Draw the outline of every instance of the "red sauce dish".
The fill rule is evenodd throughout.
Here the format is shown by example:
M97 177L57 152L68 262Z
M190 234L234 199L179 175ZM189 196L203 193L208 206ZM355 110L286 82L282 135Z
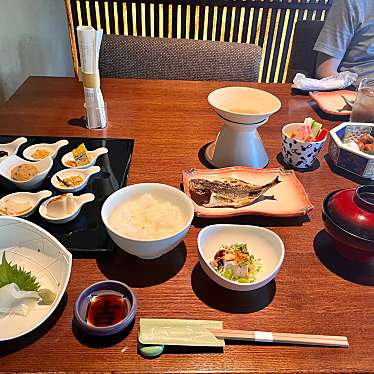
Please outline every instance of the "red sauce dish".
M329 194L325 199L323 205L323 219L326 231L335 239L335 246L336 250L348 259L361 262L370 263L374 257L374 186L367 185L352 189L343 190Z

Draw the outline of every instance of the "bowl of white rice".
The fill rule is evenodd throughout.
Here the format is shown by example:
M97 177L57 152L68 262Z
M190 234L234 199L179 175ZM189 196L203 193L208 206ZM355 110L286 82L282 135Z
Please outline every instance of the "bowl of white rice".
M171 186L157 183L142 183L125 187L115 192L107 198L103 205L101 212L102 219L111 238L121 249L135 256L145 259L153 259L159 257L175 248L181 242L188 231L194 215L194 209L193 204L189 197L181 191Z

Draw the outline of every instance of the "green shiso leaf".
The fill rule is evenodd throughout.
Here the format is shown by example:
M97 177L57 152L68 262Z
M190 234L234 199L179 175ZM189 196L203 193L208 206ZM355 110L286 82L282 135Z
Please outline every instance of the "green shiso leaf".
M38 291L41 285L37 281L36 277L31 274L31 272L28 272L24 269L20 267L16 264L12 265L11 263L7 261L5 255L5 250L3 253L2 260L0 266L0 288L9 284L13 283L17 284L20 289L24 291Z

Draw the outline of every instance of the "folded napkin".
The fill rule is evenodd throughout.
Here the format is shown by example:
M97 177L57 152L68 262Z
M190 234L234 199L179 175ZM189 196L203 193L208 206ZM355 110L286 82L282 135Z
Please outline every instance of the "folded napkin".
M324 78L319 80L317 79L307 78L304 74L298 73L294 78L292 87L298 89L306 91L325 91L332 90L343 89L353 84L358 78L358 74L349 71L345 71L337 74L337 75Z

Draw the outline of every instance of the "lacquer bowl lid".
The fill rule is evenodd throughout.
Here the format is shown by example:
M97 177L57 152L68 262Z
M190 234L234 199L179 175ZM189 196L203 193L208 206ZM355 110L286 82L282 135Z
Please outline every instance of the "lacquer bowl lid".
M363 185L365 186L360 186L355 189L348 189L339 191L332 195L327 202L326 207L327 212L337 225L350 233L355 235L361 238L374 241L374 186L370 185Z

